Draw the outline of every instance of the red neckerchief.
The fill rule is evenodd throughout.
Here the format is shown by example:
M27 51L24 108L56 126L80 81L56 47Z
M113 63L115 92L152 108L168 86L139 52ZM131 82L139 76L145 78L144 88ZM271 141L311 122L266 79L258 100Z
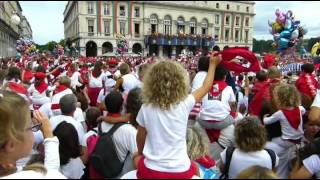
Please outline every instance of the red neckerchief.
M63 85L59 85L54 92L54 94L57 94L69 88Z
M242 86L243 82L244 81L239 81L238 79L237 84L238 86Z
M97 74L94 72L92 72L92 76L95 78L98 78Z
M301 122L301 116L299 107L297 107L292 110L287 110L283 109L281 110L285 116L291 126L292 127L297 130Z
M24 73L24 77L23 81L25 82L29 82L33 77L33 75L32 71L28 70L25 70Z
M110 117L121 117L121 114L119 113L107 113L107 116Z
M195 161L204 167L208 169L214 166L215 166L215 162L212 158L207 155L203 156L200 158L196 160Z
M41 94L45 91L47 90L48 86L43 79L42 82L41 81L37 87L35 84L35 89Z
M226 82L224 81L215 81L214 80L213 85L210 90L209 93L211 96L216 97L220 96L223 90L228 86ZM216 86L219 89L215 89Z

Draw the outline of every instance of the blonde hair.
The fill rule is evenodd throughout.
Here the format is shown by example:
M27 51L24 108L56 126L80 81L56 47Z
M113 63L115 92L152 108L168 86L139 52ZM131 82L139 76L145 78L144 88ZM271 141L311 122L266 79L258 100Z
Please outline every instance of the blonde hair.
M281 71L275 66L273 66L269 68L268 71L268 78L273 79L281 78Z
M301 105L301 98L300 94L295 86L291 85L281 84L277 86L276 86L274 90L275 94L275 102L279 109L281 109L291 107L297 107Z
M71 79L70 78L66 76L63 76L59 78L59 83L60 85L64 85L68 87L72 86L71 85Z
M18 95L12 92L8 91L0 91L0 142L0 146L2 146L10 138L16 141L24 141L25 128L27 127L28 119L29 118L31 118L29 109L28 104L25 100L25 99Z
M237 179L278 179L277 175L271 170L267 168L259 166L253 166L249 168L242 171L236 178Z
M209 155L209 140L207 136L203 131L201 128L195 127L189 127L187 130L187 147L188 155L191 160L196 160L206 155Z
M130 66L126 63L122 63L119 68L121 75L124 75L130 73Z
M188 95L189 89L190 89L188 73L181 65L175 62L169 61L160 61L151 66L151 67L147 72L145 76L143 90L143 95L142 93L144 103L154 105L159 107L163 110L170 110L171 105L175 105L184 100Z

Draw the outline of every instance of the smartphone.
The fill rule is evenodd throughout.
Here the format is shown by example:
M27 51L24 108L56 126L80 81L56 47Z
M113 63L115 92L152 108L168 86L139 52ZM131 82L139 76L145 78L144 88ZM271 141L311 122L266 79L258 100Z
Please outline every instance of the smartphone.
M33 120L34 116L33 115L34 111L33 110L29 111L31 112L31 117Z

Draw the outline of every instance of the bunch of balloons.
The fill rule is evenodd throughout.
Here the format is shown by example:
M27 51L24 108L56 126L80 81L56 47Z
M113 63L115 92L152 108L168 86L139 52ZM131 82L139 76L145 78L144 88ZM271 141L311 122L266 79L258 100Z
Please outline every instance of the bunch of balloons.
M278 52L282 53L289 48L296 46L298 42L302 40L303 36L307 33L307 29L303 26L300 25L300 21L295 19L295 18L292 11L290 10L286 12L288 13L281 12L278 8L275 12L276 18L274 22L268 21L268 23L271 28L269 31L273 36L274 37L274 41L273 46L277 48ZM300 47L300 52L304 52L303 47Z
M311 52L311 56L314 57L320 56L320 41L318 42L316 42L312 47Z
M35 44L32 40L28 39L25 39L21 38L16 41L17 58L18 56L20 57L25 54L29 55L31 56L36 54L37 52L38 54L38 50Z
M118 54L122 54L126 52L128 52L128 42L122 34L117 34L116 37L117 48L117 52Z

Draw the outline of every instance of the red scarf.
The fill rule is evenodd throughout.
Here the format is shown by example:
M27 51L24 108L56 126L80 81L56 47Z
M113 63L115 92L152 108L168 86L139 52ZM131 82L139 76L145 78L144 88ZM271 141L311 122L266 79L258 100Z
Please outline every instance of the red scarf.
M226 68L231 71L240 72L257 72L261 70L261 68L258 60L254 53L246 49L242 48L228 48L217 54L221 54L222 56L222 60L220 64L221 64ZM245 67L240 64L233 62L229 62L238 56L240 56L247 60L247 61L251 63L250 67L249 68Z
M219 97L222 93L223 90L228 86L226 82L224 81L215 81L214 80L213 85L210 90L209 92L209 96L210 95L214 97Z
M317 91L318 83L314 76L307 73L302 73L299 77L299 78L296 82L296 86L300 93L304 94L312 98L314 98L316 95Z
M54 94L57 94L69 88L63 85L59 85L54 92Z
M82 68L80 71L80 77L82 81L83 84L88 84L89 82L88 75L87 77L89 70L88 68Z
M297 130L301 122L301 116L299 107L297 107L292 110L287 110L283 109L281 110L285 116L292 128L296 129Z
M13 82L8 82L8 86L11 90L12 91L19 94L27 95L28 93L27 89L23 86L20 84Z
M214 166L215 166L215 162L210 156L206 155L196 160L196 162L203 166L204 167L208 169Z
M30 82L33 77L33 75L32 71L26 70L25 69L24 74L23 81L26 82Z
M35 89L41 94L48 89L48 86L44 81L43 79L42 82L40 82L38 86L35 86Z

